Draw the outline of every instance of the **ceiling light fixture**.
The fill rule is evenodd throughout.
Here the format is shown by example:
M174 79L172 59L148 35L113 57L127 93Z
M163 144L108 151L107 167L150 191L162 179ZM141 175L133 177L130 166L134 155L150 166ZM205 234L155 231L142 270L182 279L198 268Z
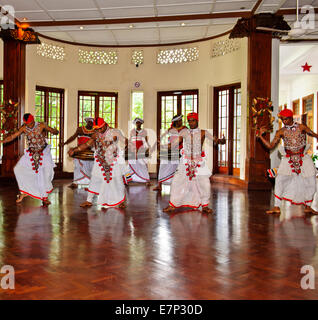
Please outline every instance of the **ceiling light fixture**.
M181 24L182 27L186 25L183 21Z
M85 28L82 26L80 26L80 30L83 30Z
M135 26L132 24L128 26L130 27L129 28L131 29Z

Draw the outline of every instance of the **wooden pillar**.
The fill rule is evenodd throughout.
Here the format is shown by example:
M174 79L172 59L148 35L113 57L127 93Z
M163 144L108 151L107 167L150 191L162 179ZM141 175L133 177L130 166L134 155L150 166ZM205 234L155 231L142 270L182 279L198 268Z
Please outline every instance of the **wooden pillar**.
M249 113L247 135L247 147L246 170L246 174L245 179L248 184L248 189L265 190L270 190L272 186L269 181L266 174L266 170L270 168L270 156L269 152L255 136L255 131L252 127L252 112L251 108L253 99L258 97L263 98L271 98L271 67L272 35L269 33L259 33L256 31L252 31L248 39L248 74L247 91ZM252 17L251 22L256 22ZM269 140L269 134L265 137Z
M19 110L18 115L18 125L21 126L21 121L25 108L25 76L26 54L26 43L12 39L3 39L4 45L3 75L4 89L4 103L8 102L10 98L14 102L19 102L18 106ZM19 158L23 152L23 142L21 138L3 145L3 154L1 170L1 175L7 177L13 177L13 169Z

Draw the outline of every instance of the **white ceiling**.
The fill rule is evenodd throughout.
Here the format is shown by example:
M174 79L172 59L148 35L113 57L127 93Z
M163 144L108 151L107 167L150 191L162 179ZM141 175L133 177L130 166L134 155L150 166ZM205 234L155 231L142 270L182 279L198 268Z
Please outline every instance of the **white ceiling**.
M32 22L44 21L51 22L56 21L91 20L170 16L233 12L238 11L251 11L258 0L4 0L0 0L0 5L12 5L15 10L15 17L21 21ZM232 29L238 18L220 18L216 19L136 23L132 25L128 23L122 24L106 24L84 25L81 31L81 25L65 26L34 27L35 30L47 36L67 41L100 45L129 45L164 44L195 40L214 36ZM256 13L267 12L275 12L279 9L295 8L297 0L263 0ZM300 6L308 4L318 8L318 0L300 0ZM287 16L286 19L292 22L296 20L294 16Z
M289 75L308 74L306 75L314 74L318 75L318 64L315 62L318 61L318 41L314 44L297 44L293 45L289 44L280 46L280 75L286 75L291 76ZM308 71L303 72L303 68L300 66L305 65L306 61L308 65L312 66L309 73Z

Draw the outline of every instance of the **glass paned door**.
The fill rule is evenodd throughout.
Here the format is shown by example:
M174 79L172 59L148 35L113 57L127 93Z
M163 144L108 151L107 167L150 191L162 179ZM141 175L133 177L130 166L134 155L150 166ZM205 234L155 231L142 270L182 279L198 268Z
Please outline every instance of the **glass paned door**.
M241 149L240 145L241 125L241 91L240 84L232 85L214 88L214 132L220 137L225 136L226 140L226 145L219 145L214 151L214 158L213 173L218 173L237 176L240 176L240 165Z
M103 118L110 126L116 128L117 126L117 115L118 97L118 93L104 92L94 92L78 91L78 106L79 110L78 115L78 123L80 127L86 124L85 119L86 117L90 117L94 118L99 117Z
M47 137L48 143L51 147L51 151L53 160L56 164L59 171L63 169L63 148L61 145L63 135L64 125L64 89L61 89L36 86L35 105L35 122L46 122L50 127L55 128L60 131L58 135L52 135L51 133L47 133Z

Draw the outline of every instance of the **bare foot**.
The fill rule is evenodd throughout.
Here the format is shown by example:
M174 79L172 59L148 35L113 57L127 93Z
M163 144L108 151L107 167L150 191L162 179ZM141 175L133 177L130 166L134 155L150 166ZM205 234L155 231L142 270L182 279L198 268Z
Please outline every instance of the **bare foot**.
M78 188L78 185L74 183L73 183L67 187L70 187L68 188L74 189Z
M174 212L175 210L175 208L169 205L169 206L163 209L163 212L170 213L170 212Z
M311 208L311 213L314 215L318 215L318 211L316 211Z
M304 212L307 213L313 213L313 209L310 207L306 205L304 209Z
M43 206L47 206L51 204L52 203L48 200L42 200L42 204Z
M23 194L18 194L17 197L16 203L21 203L24 198L28 196L27 194L21 193Z
M211 214L213 213L213 210L210 208L206 206L202 208L202 213Z
M84 202L79 206L83 208L90 207L92 206L92 203L87 201Z
M122 209L126 208L126 203L125 202L121 203L118 207L118 208Z
M151 186L152 185L151 182L147 182L146 185L147 186Z
M269 214L279 214L280 212L280 208L278 207L274 207L270 210L267 210L266 213Z
M161 191L162 189L161 184L158 184L154 189L153 187L153 191Z

